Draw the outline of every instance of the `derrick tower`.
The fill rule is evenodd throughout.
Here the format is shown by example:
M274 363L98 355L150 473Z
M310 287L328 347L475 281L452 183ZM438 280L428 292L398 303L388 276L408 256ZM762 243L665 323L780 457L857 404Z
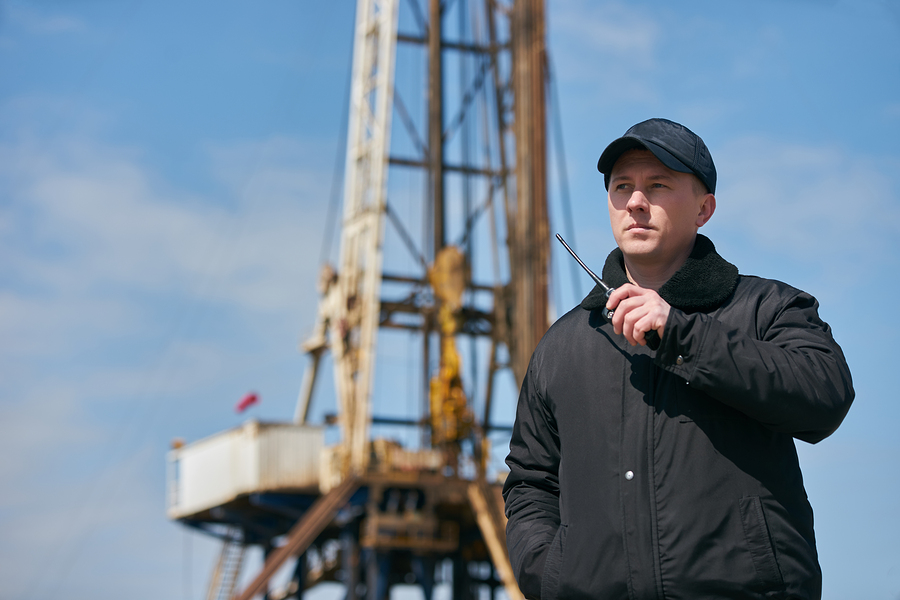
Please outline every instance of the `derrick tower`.
M382 600L393 583L418 583L429 600L435 583L450 583L454 600L476 598L481 588L504 588L511 599L522 598L513 578L505 546L505 521L498 477L490 465L491 438L510 426L494 423L499 372L510 370L515 388L521 382L532 350L548 325L548 237L545 121L546 62L543 0L358 0L355 30L339 260L322 268L316 328L302 346L310 356L293 423L256 423L175 449L170 454L169 516L223 538L223 552L212 577L208 598L298 597L317 581L336 580L347 586L347 598ZM322 424L308 423L319 374L331 364L337 411ZM414 384L404 386L375 356L405 345L404 366L414 365ZM254 543L264 547L264 568L241 590L238 582L243 549ZM273 574L293 565L290 583L278 593L268 590ZM340 441L325 447L322 431L336 425Z

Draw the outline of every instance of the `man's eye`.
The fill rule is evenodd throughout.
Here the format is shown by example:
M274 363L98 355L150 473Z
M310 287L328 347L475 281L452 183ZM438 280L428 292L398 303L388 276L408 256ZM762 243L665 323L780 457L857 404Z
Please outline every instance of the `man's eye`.
M658 189L664 188L667 187L663 184L658 182L656 183L651 184L651 188Z

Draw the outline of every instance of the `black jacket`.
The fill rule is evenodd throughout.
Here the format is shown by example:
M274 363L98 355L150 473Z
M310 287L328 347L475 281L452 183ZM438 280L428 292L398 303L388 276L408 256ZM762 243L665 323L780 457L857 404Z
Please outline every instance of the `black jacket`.
M672 307L658 351L628 345L600 315L605 299L597 289L552 326L536 348L522 387L507 462L511 470L504 487L509 554L521 589L528 599L697 599L821 598L821 576L815 545L812 513L803 485L793 438L815 443L832 434L844 417L854 396L848 366L826 323L818 318L816 299L781 282L739 275L736 268L720 257L709 240L699 235L693 253L682 269L658 291ZM614 287L627 282L620 251L614 250L604 267L604 279Z

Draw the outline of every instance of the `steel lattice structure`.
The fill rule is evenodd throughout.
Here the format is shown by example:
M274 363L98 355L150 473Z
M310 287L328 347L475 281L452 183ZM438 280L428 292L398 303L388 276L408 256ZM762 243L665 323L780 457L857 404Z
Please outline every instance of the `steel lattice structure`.
M451 583L455 600L475 598L480 587L503 588L512 600L520 598L506 551L501 488L487 468L490 432L502 429L493 420L496 373L509 368L517 385L523 377L532 350L548 325L547 280L550 254L547 203L545 99L547 71L543 0L427 0L359 0L356 15L339 260L322 268L320 304L314 332L303 346L310 357L293 424L253 424L172 452L171 472L204 473L219 443L223 456L233 456L238 443L281 465L306 464L305 475L273 476L210 502L192 501L188 475L170 484L170 516L223 537L227 543L260 544L267 554L264 568L236 598L246 600L267 592L270 579L284 564L298 557L288 594L299 598L305 588L323 580L341 580L350 599L383 600L392 583L416 581L429 599L436 580ZM415 340L420 383L407 390L418 411L404 418L373 415L378 378L388 379L376 358L383 331L403 332ZM322 427L307 423L322 358L331 353L340 442L309 455L285 455L301 447L320 448ZM373 427L387 424L417 430L416 444L406 445L373 436ZM222 558L213 581L237 581ZM400 170L413 184L401 190L388 179ZM398 389L388 387L393 403Z

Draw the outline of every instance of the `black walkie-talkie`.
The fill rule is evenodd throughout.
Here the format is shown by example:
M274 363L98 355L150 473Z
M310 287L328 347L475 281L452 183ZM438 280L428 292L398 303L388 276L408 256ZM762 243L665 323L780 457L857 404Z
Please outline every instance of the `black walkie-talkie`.
M604 292L606 299L610 296L615 289L607 284L588 267L585 264L569 246L557 232L556 237L594 281ZM660 339L658 334L654 329L645 333L644 337L648 347L652 350L657 350L660 343ZM611 322L615 311L610 311L604 306L602 310L602 315L607 321Z

